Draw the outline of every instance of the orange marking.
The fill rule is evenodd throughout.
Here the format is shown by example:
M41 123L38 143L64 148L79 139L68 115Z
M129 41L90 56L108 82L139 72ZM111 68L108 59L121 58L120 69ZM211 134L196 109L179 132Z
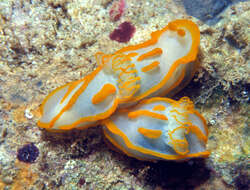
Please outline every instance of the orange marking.
M126 78L128 75L130 78L129 79L136 77L133 75L131 76L127 74L133 74L133 73L137 74L137 70L133 69L134 70L126 71L125 73L125 70L121 70L124 72L120 72L119 77L118 75L119 81L117 82L119 82L123 79L121 79L124 74Z
M68 96L74 89L78 84L82 82L81 80L77 80L79 81L72 82L70 86L69 86L67 91L61 101L60 104L62 104Z
M173 31L177 30L177 28L176 24L173 23L175 22L172 22L168 24L168 26L169 30L173 30Z
M194 109L194 106L192 101L187 97L183 97L179 100L179 104L183 106L185 110L186 109L187 110Z
M179 127L188 128L192 133L196 134L196 135L199 139L200 140L206 143L207 141L207 134L205 134L205 136L203 133L200 128L194 125L190 122L180 122L175 115L171 116L174 117L177 122L182 126ZM204 126L206 133L207 133L207 129L205 124ZM202 119L203 117L199 118L203 121L203 119ZM196 110L192 111L195 112L195 111ZM196 115L199 117L197 114Z
M152 63L148 65L143 67L141 70L143 72L147 72L152 70L156 68L160 63L161 62L155 61L153 62Z
M92 99L92 103L94 104L98 104L105 100L108 96L115 93L116 91L116 90L115 86L109 83L107 84L105 84L100 91L97 94L96 93Z
M114 122L109 119L105 119L103 123L107 128L110 132L121 137L123 139L125 146L129 149L133 149L131 150L137 151L143 154L155 156L155 157L162 158L168 160L179 160L187 158L202 157L206 158L207 157L210 155L210 152L208 151L201 152L188 154L184 155L170 155L162 153L156 152L152 150L138 146L134 145L129 139L114 123ZM116 146L124 152L128 152L126 149L120 146ZM116 141L118 141L109 136L109 139L111 139L111 143L115 142L117 145ZM135 156L131 153L129 153L130 155L137 158L136 156ZM143 155L139 158L142 158L143 160Z
M46 131L51 132L57 132L55 133L60 132L64 132L68 130L72 130L72 127L69 125L64 125L66 126L61 126L57 129L50 128L46 128ZM90 127L93 127L99 124L97 122L93 122L95 123L86 124L80 127L75 128L78 130L82 130L86 129Z
M128 113L128 117L132 119L136 118L140 116L146 116L162 120L168 120L168 119L165 115L156 113L146 110L139 110L131 112Z
M140 82L140 77L137 77L137 71L135 67L135 64L131 63L131 60L129 56L124 54L119 54L115 55L112 61L112 68L118 76L117 83L118 81L119 94L121 99L119 99L119 102L125 102L129 99L137 92L140 87L139 80ZM133 55L138 54L136 53L131 53L133 57Z
M124 72L121 72L118 77L117 81L120 85L121 82L121 84L125 81L130 80L134 80L135 78L139 79L141 78L140 77L138 78L137 76L136 78L137 71L136 70L132 70L130 71L126 72L128 73ZM135 73L134 75L130 75L134 73Z
M114 56L112 60L112 69L115 71L120 70L122 65L123 65L127 66L128 64L131 65L131 58L123 54L118 54Z
M124 94L124 93L129 95L126 96L122 96L122 98L118 100L120 101L118 102L122 102L123 99L127 99L131 97L140 89L140 85L134 85L128 88L118 90L120 91L120 94Z
M207 142L207 136L204 135L200 129L200 128L191 124L192 125L186 126L182 126L178 127L173 130L169 132L169 136L176 152L179 154L187 154L189 152L188 147L188 143L186 139L174 139L172 136L174 132L180 129L186 129L186 134L188 134L190 132L194 133L198 138L201 141L205 143ZM184 149L181 153L180 149Z
M104 56L106 55L102 52L98 52L95 54L95 58L98 66L102 64L103 56Z
M152 50L139 56L137 59L137 61L141 61L145 59L152 58L152 57L161 55L163 52L161 48L156 48Z
M166 107L160 104L155 106L154 105L153 111L163 111L167 108Z
M177 34L181 36L182 37L184 37L186 33L183 29L178 29L177 32Z
M162 132L163 131L159 130L148 129L141 127L139 129L138 127L138 132L148 138L155 139L159 138L162 134Z
M200 128L196 126L193 125L188 128L190 128L190 132L194 133L198 138L199 140L205 143L207 142L207 136L203 134Z
M129 74L135 72L133 71L137 71L135 70L128 71L129 68L133 68L136 66L133 64L131 64L126 67L127 68L120 67L120 69L122 72L121 71L120 75L125 74ZM134 72L131 72L132 71Z
M103 65L108 63L112 57L114 55L110 54L105 54L102 52L97 52L95 55L96 60L97 64L97 66Z
M120 88L127 88L127 86L129 86L132 82L132 86L134 86L138 80L139 81L140 81L140 77L133 77L129 79L118 86Z
M188 117L187 113L188 114L192 113L190 111L180 112L178 110L174 109L169 111L171 112L169 113L174 113L174 112L181 116L185 117L186 119Z
M173 138L173 134L178 130L186 129L185 130L187 131L184 133L188 134L189 132L189 128L188 128L184 126L179 126L181 127L178 127L173 130L168 132L171 142L169 143L173 144L173 149L174 147L175 152L181 155L186 155L189 151L188 147L188 143L185 137L183 138L185 139L175 139Z
M190 122L182 122L178 120L176 115L172 115L172 116L176 121L178 123L183 126L190 126L193 124ZM183 114L182 116L186 119L188 116L186 113L185 117ZM179 114L179 116L180 116L180 115Z
M138 53L134 52L129 53L127 56L132 57L134 57L138 55Z
M51 92L49 92L51 93L47 95L43 101L40 107L39 108L41 115L45 114L44 113L44 107L46 103L49 99L50 98L57 92L66 87L71 85L73 82L69 83L68 83L62 86L57 88ZM80 80L83 81L83 79Z

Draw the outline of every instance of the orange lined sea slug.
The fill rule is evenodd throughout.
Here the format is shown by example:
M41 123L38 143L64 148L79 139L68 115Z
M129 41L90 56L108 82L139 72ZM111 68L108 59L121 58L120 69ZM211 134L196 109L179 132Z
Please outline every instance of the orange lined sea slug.
M101 120L108 118L119 107L128 107L147 97L160 96L169 96L174 94L185 86L193 76L198 66L194 62L197 55L200 38L199 30L196 24L191 21L182 19L173 21L161 30L152 33L150 40L138 45L125 47L112 54L105 54L100 52L96 54L96 59L98 66L93 72L82 79L67 84L54 90L46 97L41 106L42 117L38 122L39 127L50 129L68 130L74 128L86 128L90 126L95 125Z
M102 121L104 125L103 130L106 137L113 145L129 156L142 160L183 160L195 157L208 157L210 152L206 150L207 137L208 133L206 123L204 119L194 108L194 106L190 99L186 97L181 98L178 102L171 99L155 97L153 98L144 100L134 107L129 109L121 109L107 119Z

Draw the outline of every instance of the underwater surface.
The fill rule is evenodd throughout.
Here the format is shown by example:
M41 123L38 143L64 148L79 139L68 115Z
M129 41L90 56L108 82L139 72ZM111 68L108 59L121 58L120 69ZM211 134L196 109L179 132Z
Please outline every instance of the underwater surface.
M212 190L216 189L243 190L250 189L249 164L250 143L249 132L250 105L249 100L250 78L250 2L246 0L29 0L0 0L0 190L77 190L83 189L96 190ZM99 59L97 52L113 55L118 55L120 48L129 47L140 47L136 46L150 40L152 32L160 31L168 25L169 37L179 39L193 33L192 29L183 31L167 24L177 19L190 20L200 29L200 42L195 49L195 66L185 69L184 80L193 78L188 84L182 85L186 82L175 83L184 87L174 87L177 93L169 90L168 96L177 101L184 97L189 97L197 111L204 117L208 131L207 141L193 151L207 149L211 155L196 154L195 158L184 160L186 153L182 152L182 145L168 147L174 155L180 154L175 161L166 159L171 157L163 157L159 160L141 149L136 152L128 148L126 143L122 143L114 129L108 125L106 121L95 123L90 128L83 130L74 129L65 131L47 130L36 125L43 115L39 110L46 96L56 88L91 75L94 70L100 66L99 62L105 62L104 58ZM139 128L140 134L154 141L162 132ZM158 49L160 42L150 54L146 54L139 59L153 59L164 54ZM175 42L170 43L166 40L166 45L174 54L183 53L178 49L173 49ZM131 125L125 124L126 135L133 135ZM145 67L144 71L156 68L159 63L155 62L149 67ZM182 131L185 135L175 136L187 139L190 131ZM94 100L84 99L80 105L85 105ZM107 97L103 96L96 96L97 103ZM95 83L99 84L107 79L102 78ZM53 110L56 104L52 101L50 106ZM153 114L149 117L165 117ZM105 72L110 73L109 68L104 68ZM148 124L147 120L142 120L142 124ZM145 148L152 146L144 143ZM179 76L177 72L170 76ZM193 118L192 122L200 123ZM204 131L205 125L199 128ZM86 110L87 114L93 110ZM169 122L171 117L167 115ZM111 88L109 92L114 93Z

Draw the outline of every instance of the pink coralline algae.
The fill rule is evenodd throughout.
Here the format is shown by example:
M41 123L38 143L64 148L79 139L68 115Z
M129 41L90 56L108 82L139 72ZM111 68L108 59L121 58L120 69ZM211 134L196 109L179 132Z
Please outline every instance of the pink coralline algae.
M129 22L123 22L123 23L119 25L118 29L116 29L111 33L109 37L110 37L111 40L114 40L121 43L125 43L129 41L132 38L135 31L135 27Z
M119 0L117 1L116 1L113 3L109 13L110 17L111 20L114 21L118 21L124 12L124 11L126 7L126 5L125 0Z

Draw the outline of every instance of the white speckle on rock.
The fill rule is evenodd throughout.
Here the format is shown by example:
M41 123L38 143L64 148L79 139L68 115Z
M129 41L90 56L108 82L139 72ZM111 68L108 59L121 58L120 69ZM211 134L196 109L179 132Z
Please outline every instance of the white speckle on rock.
M27 110L26 108L25 113L26 114L24 114L27 119L32 119L33 117L33 115L28 108Z

